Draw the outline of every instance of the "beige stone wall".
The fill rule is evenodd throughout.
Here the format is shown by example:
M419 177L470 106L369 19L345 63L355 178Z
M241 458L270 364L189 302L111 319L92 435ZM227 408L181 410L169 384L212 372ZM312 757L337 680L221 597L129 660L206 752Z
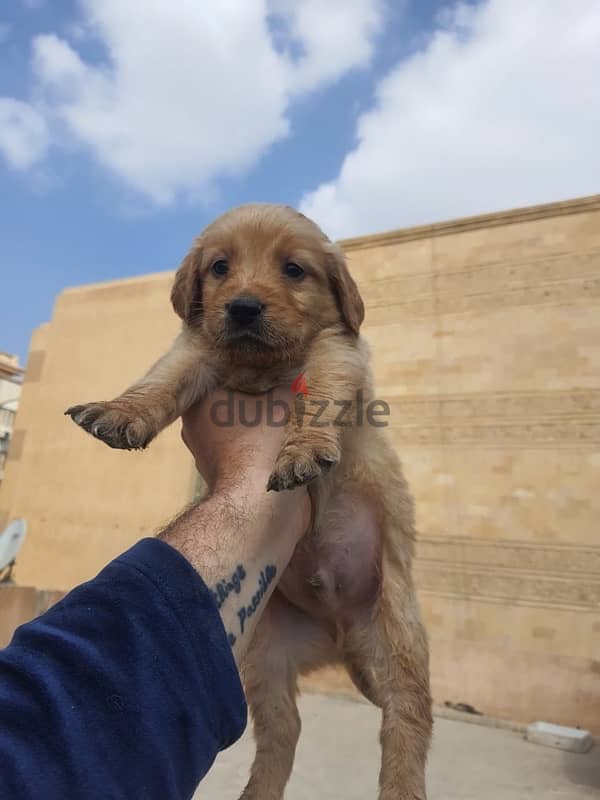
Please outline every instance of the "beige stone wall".
M16 419L14 439L7 464L6 478L0 490L0 520L23 515L28 520L28 535L17 562L16 577L19 583L64 590L94 575L104 564L143 536L149 535L187 503L192 495L195 473L191 459L180 443L177 425L162 433L148 451L132 453L108 449L84 434L62 412L75 403L112 397L141 375L167 347L179 329L178 319L170 309L169 296L172 272L138 279L68 290L58 297L51 322L34 333L26 371L22 402Z
M466 701L489 713L521 720L539 718L600 729L600 468L600 197L343 242L368 308L364 334L371 343L379 395L391 402L391 430L416 498L420 538L415 572L432 646L432 682L436 701ZM14 448L0 496L0 516L26 516L31 529L15 575L20 582L63 590L95 573L111 557L169 517L191 497L194 472L173 426L143 455L111 451L81 433L61 412L74 402L111 397L163 351L178 327L168 302L170 274L66 291L59 297L51 323L34 334Z
M584 201L499 215L346 243L345 248L368 308L365 334L372 344L378 390L391 404L391 430L415 495L420 538L415 573L432 645L432 676L436 700L466 701L499 716L538 717L600 727L600 319L600 197Z

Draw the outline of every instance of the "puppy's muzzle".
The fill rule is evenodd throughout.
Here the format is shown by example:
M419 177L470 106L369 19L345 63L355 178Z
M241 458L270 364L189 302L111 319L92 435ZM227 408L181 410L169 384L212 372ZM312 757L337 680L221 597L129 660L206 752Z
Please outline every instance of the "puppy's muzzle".
M234 327L240 329L253 328L259 323L263 314L265 306L257 298L250 296L239 296L226 304L225 308L230 321Z

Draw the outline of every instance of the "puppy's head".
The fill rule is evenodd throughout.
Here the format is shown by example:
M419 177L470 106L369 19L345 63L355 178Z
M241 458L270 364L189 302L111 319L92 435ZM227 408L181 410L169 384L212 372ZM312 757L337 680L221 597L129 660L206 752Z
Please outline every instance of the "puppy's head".
M357 287L349 273L341 250L329 241L315 223L289 207L255 204L234 209L221 216L203 231L182 263L176 275L172 293L173 306L186 325L202 331L218 349L225 350L233 363L263 364L301 359L314 336L327 327L342 326L353 335L357 335L364 316L364 308Z

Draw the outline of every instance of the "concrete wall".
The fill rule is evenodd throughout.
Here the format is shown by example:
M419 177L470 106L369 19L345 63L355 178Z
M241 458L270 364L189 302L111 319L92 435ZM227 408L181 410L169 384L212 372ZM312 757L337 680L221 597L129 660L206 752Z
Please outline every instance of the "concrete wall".
M597 490L600 469L600 197L346 241L343 245L367 305L365 333L372 346L379 395L391 402L391 432L416 497L420 538L415 572L432 648L432 681L436 701L466 701L491 714L528 721L537 717L600 729L600 495ZM195 473L173 427L142 455L110 451L82 434L61 413L71 403L113 396L160 354L178 327L168 304L170 274L66 291L59 297L52 322L34 336L15 439L20 438L0 493L0 517L27 516L30 532L16 572L19 582L64 589L92 575L123 548L155 528L190 498ZM325 675L320 684L344 685L344 677Z

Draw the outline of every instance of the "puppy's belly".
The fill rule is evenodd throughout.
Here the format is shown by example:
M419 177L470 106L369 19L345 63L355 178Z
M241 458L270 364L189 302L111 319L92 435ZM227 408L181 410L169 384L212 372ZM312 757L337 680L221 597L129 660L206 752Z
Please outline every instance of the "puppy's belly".
M346 492L341 491L330 498L317 531L304 537L298 545L287 569L280 580L279 588L288 601L311 616L337 628L357 619L363 613L372 608L378 594L381 556L381 538L374 507L366 501L358 501Z

